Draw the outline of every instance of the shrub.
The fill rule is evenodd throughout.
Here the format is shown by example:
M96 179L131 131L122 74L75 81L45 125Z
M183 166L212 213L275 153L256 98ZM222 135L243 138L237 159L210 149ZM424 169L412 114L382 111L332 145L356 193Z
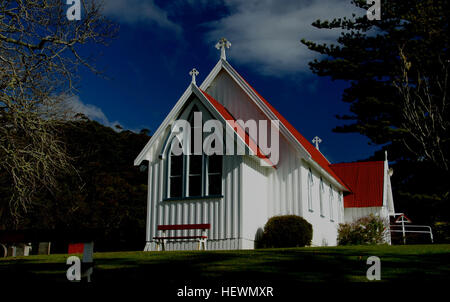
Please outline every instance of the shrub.
M300 216L292 215L285 215L283 216L276 216L269 219L265 226L260 242L257 242L257 247L273 248L290 247L303 247L311 244L312 236L312 225Z
M435 237L435 241L438 243L450 243L450 223L448 222L436 222L433 227L433 232Z
M372 214L361 218L352 223L339 224L338 235L338 245L365 245L378 244L385 243L385 238L387 231L386 226L386 222L379 217Z

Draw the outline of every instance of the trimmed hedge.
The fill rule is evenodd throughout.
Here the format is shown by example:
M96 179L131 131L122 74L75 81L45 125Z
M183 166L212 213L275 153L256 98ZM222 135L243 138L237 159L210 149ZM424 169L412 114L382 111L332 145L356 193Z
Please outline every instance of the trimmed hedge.
M272 248L295 247L300 247L309 246L311 243L313 231L311 224L302 217L294 215L285 215L281 216L277 216L270 218L266 224L261 238L257 244L257 248Z

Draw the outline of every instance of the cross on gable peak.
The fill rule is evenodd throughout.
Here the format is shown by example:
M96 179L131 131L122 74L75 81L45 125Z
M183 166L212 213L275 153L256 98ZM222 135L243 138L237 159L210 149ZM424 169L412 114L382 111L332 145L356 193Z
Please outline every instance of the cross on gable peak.
M196 76L200 73L194 68L189 72L189 76L190 74L192 78L192 82L190 83L195 84L196 84Z
M221 59L222 59L226 60L226 48L230 48L231 46L231 44L226 38L222 37L215 46L216 48L221 50Z
M319 149L319 145L322 141L322 139L321 139L317 136L315 136L312 141L315 145L316 149L320 150Z

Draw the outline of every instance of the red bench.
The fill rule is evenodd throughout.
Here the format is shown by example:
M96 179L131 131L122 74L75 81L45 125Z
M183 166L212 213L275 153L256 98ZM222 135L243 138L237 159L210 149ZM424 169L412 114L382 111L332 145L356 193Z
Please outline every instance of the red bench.
M157 236L152 238L156 241L157 246L157 250L160 250L160 245L162 246L162 250L165 251L165 245L168 240L184 240L195 239L199 241L198 248L200 250L203 244L203 250L206 250L206 242L208 237L206 231L210 229L210 224L183 224L181 225L158 225L157 230L162 232L162 236ZM202 230L201 235L187 236L166 236L167 231L174 231L177 230Z

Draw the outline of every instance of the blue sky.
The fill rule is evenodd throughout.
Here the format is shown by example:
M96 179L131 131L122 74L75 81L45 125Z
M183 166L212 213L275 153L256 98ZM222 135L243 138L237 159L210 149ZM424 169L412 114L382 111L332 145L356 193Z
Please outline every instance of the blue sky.
M318 77L309 70L307 63L318 56L299 43L301 38L324 42L334 42L339 33L325 30L317 30L311 26L311 21L349 15L356 10L345 0L271 1L267 0L225 1L180 0L170 1L132 0L106 0L104 13L120 25L119 35L108 48L103 48L96 64L107 75L108 79L96 76L87 71L82 71L78 94L73 100L78 110L108 126L119 124L124 128L137 131L145 127L154 132L191 81L188 72L194 67L200 72L196 83L201 83L216 63L221 53L213 47L219 38L224 37L231 41L232 46L227 52L227 59L239 73L309 140L317 135L323 139L320 150L332 162L353 161L369 157L378 147L368 145L367 138L357 134L333 134L332 129L343 122L336 119L334 115L348 113L348 104L341 102L341 93L348 83Z

